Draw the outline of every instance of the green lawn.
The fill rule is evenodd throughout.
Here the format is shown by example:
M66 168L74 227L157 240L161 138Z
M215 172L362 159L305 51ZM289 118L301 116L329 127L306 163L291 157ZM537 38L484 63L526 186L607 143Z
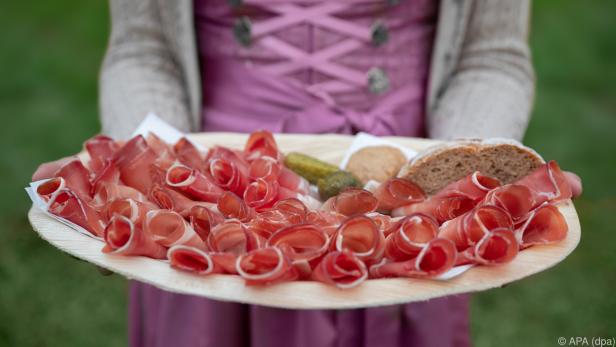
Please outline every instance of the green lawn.
M58 252L36 236L29 226L25 215L30 204L22 188L38 163L78 151L83 140L97 132L96 79L109 27L107 4L102 1L63 0L50 2L5 2L0 9L0 17L3 27L0 37L2 77L0 81L0 114L3 122L0 139L0 222L3 227L0 232L0 346L121 346L126 344L126 281L118 276L103 277L91 266ZM558 336L616 336L616 253L613 248L616 241L616 133L616 44L615 1L594 2L541 0L534 3L532 46L538 77L538 91L534 115L525 141L548 158L558 160L564 168L577 172L584 178L585 194L577 203L584 234L577 251L556 268L504 288L474 295L472 310L472 332L476 346L510 345L555 346Z

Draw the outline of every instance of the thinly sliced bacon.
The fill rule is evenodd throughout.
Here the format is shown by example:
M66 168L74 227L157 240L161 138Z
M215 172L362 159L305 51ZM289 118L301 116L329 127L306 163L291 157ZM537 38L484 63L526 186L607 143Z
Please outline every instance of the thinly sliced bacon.
M207 244L210 250L214 252L230 253L235 255L239 255L245 253L247 249L247 235L242 224L237 220L227 220L213 227L207 239Z
M475 201L482 199L487 193L489 191L500 186L502 184L495 178L483 175L477 171L457 181L450 183L434 195L440 197L463 196Z
M248 172L239 167L232 161L227 160L224 158L215 158L209 161L209 172L214 181L219 187L237 194L242 195L246 189L249 182L248 176Z
M426 277L431 278L443 274L452 268L456 260L457 251L455 246L452 241L441 238L434 238L426 244L415 258L406 261L390 262L385 258L381 263L370 266L370 275L375 278L388 277Z
M363 214L372 212L376 210L378 203L377 198L370 192L366 190L357 188L349 188L330 198L321 206L321 209L328 211L333 211L347 216L351 216L359 214Z
M271 207L278 199L279 191L279 186L277 182L270 182L259 178L250 184L246 189L243 196L244 200L248 206L254 208L258 211Z
M514 183L528 187L534 195L534 206L538 206L547 201L559 201L572 198L572 191L571 186L566 176L557 163L558 162L552 160L538 168L527 176Z
M510 215L503 209L499 207L490 205L480 206L452 220L445 223L440 227L439 236L453 241L459 251L466 249L471 246L475 245L480 240L490 231L499 228L513 229L513 222Z
M135 188L146 195L153 186L153 181L151 171L153 166L157 159L156 153L151 149L143 136L137 135L127 142L115 153L113 159L119 170L121 180L127 185Z
M566 238L568 230L568 225L564 217L555 205L545 204L528 213L524 221L519 225L515 231L516 237L522 249L537 244L548 244L558 242Z
M255 131L256 132L251 133L245 145L244 149L244 153L246 157L249 161L262 157L270 157L279 160L281 155L279 151L275 140L271 132L265 130Z
M232 192L228 191L222 193L218 200L217 205L219 211L224 217L232 219L234 218L239 220L242 222L248 222L253 219L256 215L254 208L249 207L241 198Z
M49 179L37 187L37 193L43 201L48 202L51 200L60 192L66 187L66 181L61 177L55 177Z
M224 216L216 211L205 206L200 205L196 205L191 207L188 213L188 217L190 224L193 229L202 240L206 242L211 231L215 226L223 222L225 218Z
M48 203L48 211L53 214L63 218L73 223L82 227L95 236L102 238L104 230L102 219L95 209L86 201L82 200L78 195L68 188L63 188L53 195L51 200Z
M284 254L282 250L276 247L268 247L266 248L257 249L239 256L236 262L236 269L238 274L245 279L247 285L264 285L296 280L299 276L297 268L293 266L290 259Z
M496 188L489 192L479 204L480 205L494 205L502 208L509 213L515 223L528 214L528 212L532 209L534 201L532 192L525 186L514 184L510 184Z
M120 147L112 138L102 135L97 135L85 141L84 146L89 156L88 167L95 173L97 173L103 169L106 165L106 164L112 160L114 154Z
M124 199L119 199L111 201L104 206L103 213L106 221L110 221L115 215L120 215L127 218L135 225L141 228L145 220L147 212L157 208L155 205L148 202L141 202L128 198Z
M332 247L338 251L349 250L356 256L362 260L379 261L383 255L385 246L385 241L384 236L380 231L372 219L363 215L357 215L346 220L340 225L334 237Z
M428 242L437 237L439 227L436 221L432 218L426 215L420 214L415 214L405 218L400 222L395 230L387 237L385 245L385 257L393 261L403 261L415 258L426 246Z
M136 225L128 218L120 214L115 214L112 218L104 230L104 239L106 244L103 249L103 252L108 253L129 256L139 255L157 259L165 259L167 255L167 251L165 247L155 242L150 235L145 232L142 228Z
M456 265L459 265L471 263L485 265L495 265L509 262L517 256L519 249L519 245L513 231L508 228L496 228L488 232L474 245L459 253Z
M183 245L176 245L168 249L167 258L169 259L171 267L200 275L206 275L225 272L221 266L217 265L209 254L201 249Z
M78 195L83 199L87 201L91 198L91 192L92 188L90 180L90 172L78 158L64 165L55 173L54 177L61 177L64 179L66 187Z
M342 289L347 289L355 287L365 281L368 277L368 269L364 263L350 251L334 251L327 254L315 268L312 273L312 279L318 281L335 286Z
M199 237L189 224L184 219L181 215L176 212L169 210L150 210L146 215L144 226L144 230L151 236L154 241L166 247L169 247L180 244L205 249L205 243Z
M267 246L276 246L280 247L284 245L288 246L290 251L287 255L291 258L293 262L304 261L310 261L323 255L328 250L329 244L329 237L321 228L313 224L305 223L287 226L274 233L267 241Z
M218 199L223 192L223 190L214 183L212 179L198 171L178 163L176 163L167 170L166 179L166 184L185 193L194 198L202 201L213 202L217 202Z
M380 184L374 192L374 195L378 201L378 205L377 210L381 212L389 212L394 209L403 206L414 204L425 200L426 196L422 189L417 185L409 180L398 178L392 178Z
M183 137L175 143L173 148L175 155L180 162L188 167L202 171L205 163L202 155L198 148L189 140L185 137Z
M402 217L416 213L420 213L428 215L434 218L440 224L453 219L471 210L475 206L475 202L470 198L463 196L459 196L441 197L433 196L421 202L393 209L391 215L395 217Z

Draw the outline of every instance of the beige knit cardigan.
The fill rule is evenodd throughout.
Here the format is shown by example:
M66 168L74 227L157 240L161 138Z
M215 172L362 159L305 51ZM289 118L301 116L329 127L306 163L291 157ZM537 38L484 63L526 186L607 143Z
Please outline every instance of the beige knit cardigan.
M528 123L534 95L534 77L527 40L528 33L529 0L441 0L437 29L431 64L426 110L429 137L436 138L479 137L507 137L521 139ZM118 138L127 138L147 113L152 111L175 126L185 131L199 131L201 121L201 84L194 26L192 0L111 0L111 34L100 76L100 115L103 132Z

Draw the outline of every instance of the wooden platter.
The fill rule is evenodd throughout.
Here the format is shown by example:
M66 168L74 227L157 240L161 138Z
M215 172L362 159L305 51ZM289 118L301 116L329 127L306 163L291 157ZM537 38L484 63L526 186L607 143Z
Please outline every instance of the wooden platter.
M316 282L293 282L264 287L246 287L241 277L229 275L214 275L202 277L172 269L166 262L142 257L127 257L108 255L101 252L104 243L80 233L46 215L36 207L31 208L28 215L31 225L41 237L62 251L131 279L138 280L172 292L201 296L213 299L296 309L316 309L320 308L339 309L367 307L414 302L454 294L480 291L499 287L545 270L559 263L573 251L580 241L581 231L578 217L572 202L568 201L559 206L569 225L568 237L558 244L532 247L521 252L512 263L494 267L478 266L457 277L446 281L419 279L383 279L369 280L352 290L342 290ZM342 135L300 135L280 134L275 137L283 152L299 151L333 163L339 163L354 137ZM245 143L247 135L231 133L191 134L191 139L207 147L217 144L239 148ZM387 139L419 151L438 142L422 139L389 137Z

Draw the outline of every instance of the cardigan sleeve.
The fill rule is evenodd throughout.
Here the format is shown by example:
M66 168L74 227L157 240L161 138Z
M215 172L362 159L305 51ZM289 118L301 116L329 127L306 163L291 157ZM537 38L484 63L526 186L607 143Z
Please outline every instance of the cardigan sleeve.
M191 126L188 96L182 73L177 61L171 54L164 37L156 0L110 0L111 18L111 33L99 80L99 94L100 118L102 125L102 132L119 139L128 137L138 125L147 113L151 111L180 130L187 131L193 130Z
M428 118L428 132L430 137L448 139L464 137L501 137L522 139L528 123L534 96L534 74L530 58L530 51L527 43L529 20L529 0L478 0L473 3L467 28L457 65L441 94L437 99Z

